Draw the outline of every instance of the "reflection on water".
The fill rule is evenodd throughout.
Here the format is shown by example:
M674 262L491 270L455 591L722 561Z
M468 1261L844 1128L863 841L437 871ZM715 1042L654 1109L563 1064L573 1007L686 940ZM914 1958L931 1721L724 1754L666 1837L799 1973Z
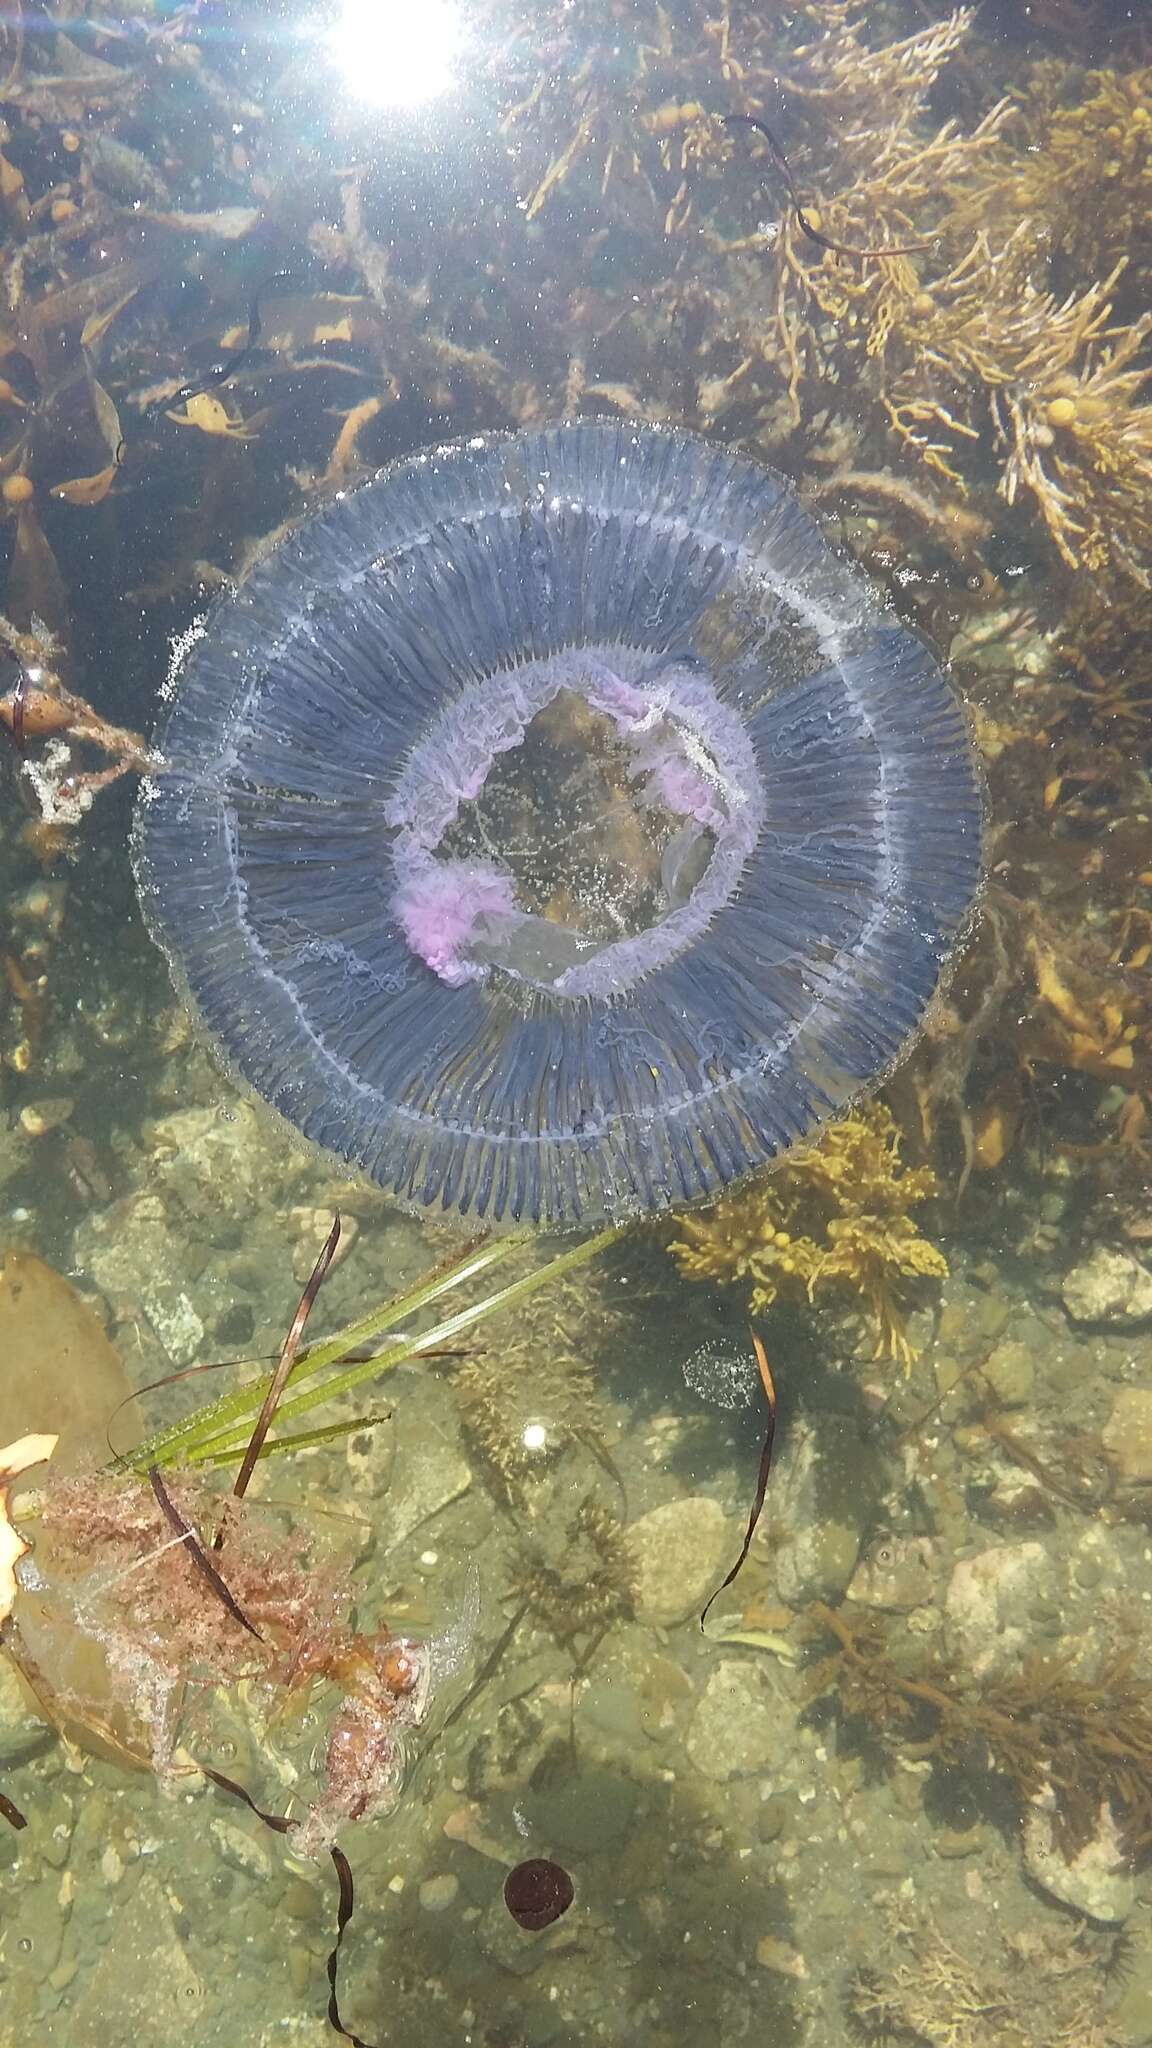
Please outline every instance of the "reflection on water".
M1147 1857L1152 1838L1148 1093L1150 542L1148 27L1119 0L993 0L977 17L906 4L528 8L487 0L427 20L434 93L410 22L349 12L338 43L289 5L275 23L203 5L53 6L2 25L0 191L6 221L0 455L7 566L2 639L0 1394L5 1436L67 1428L83 1473L273 1360L338 1206L345 1227L309 1333L362 1325L351 1359L372 1349L378 1303L405 1296L404 1331L444 1328L432 1350L281 1426L310 1439L255 1473L255 1539L222 1539L201 1477L162 1481L179 1510L295 1662L277 1698L147 1478L49 1478L14 1612L57 1604L58 1735L8 1658L0 1666L0 1788L26 1826L0 1818L0 2042L321 2042L341 1891L325 1833L272 1830L228 1786L299 1821L327 1764L364 1764L385 1642L435 1646L433 1681L399 1732L390 1811L339 1815L355 1902L339 1948L339 2012L367 2042L905 2042L955 2048L1135 2048L1152 2033ZM450 1319L566 1246L522 1246L430 1304L407 1298L470 1246L301 1149L212 1066L140 925L127 846L132 797L178 637L279 528L381 464L448 437L572 415L657 419L714 435L780 469L949 671L970 712L988 783L988 882L956 969L882 1096L715 1211L625 1233L596 1257L455 1330ZM764 1426L748 1318L764 1340L781 1403L774 1470L748 1562L699 1624L744 1535ZM52 1585L52 1491L85 1502L83 1599ZM128 1686L151 1733L170 1703L147 1685L171 1652L179 1701L166 1770L114 1711ZM572 1904L536 1926L508 1906L509 1874L541 1865L571 1882ZM226 1493L240 1458L222 1433L210 1481ZM811 239L837 243L912 252L853 259ZM143 1423L118 1390L152 1384Z

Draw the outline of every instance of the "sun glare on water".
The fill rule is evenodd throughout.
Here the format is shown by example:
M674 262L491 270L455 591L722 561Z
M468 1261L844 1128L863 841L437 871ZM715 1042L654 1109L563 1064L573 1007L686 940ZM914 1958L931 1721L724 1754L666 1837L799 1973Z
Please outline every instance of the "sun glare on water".
M456 83L464 42L463 21L450 0L423 0L415 8L406 0L345 0L328 38L328 47L348 91L361 100L382 107L405 108L418 106L449 90Z

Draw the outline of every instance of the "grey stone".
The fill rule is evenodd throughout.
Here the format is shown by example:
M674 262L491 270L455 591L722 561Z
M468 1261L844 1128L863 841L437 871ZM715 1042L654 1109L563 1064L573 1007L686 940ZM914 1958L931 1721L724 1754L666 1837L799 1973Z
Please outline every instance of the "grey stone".
M550 1929L535 1931L522 1929L512 1918L504 1903L501 1893L485 1909L476 1925L475 1938L478 1949L500 1968L517 1977L528 1977L546 1962L551 1952Z
M838 1426L838 1419L828 1418L819 1432L803 1424L792 1431L773 1477L771 1545L758 1541L753 1550L772 1567L780 1597L791 1606L802 1606L813 1600L837 1601L844 1593L858 1561L861 1531L872 1517L878 1496L878 1466L874 1454L861 1442L858 1430ZM778 1538L781 1528L789 1533L783 1542Z
M745 1660L724 1659L714 1669L691 1719L686 1740L687 1753L695 1768L712 1781L722 1782L763 1771L780 1756L782 1710L757 1666Z
M626 1536L636 1573L635 1611L639 1619L653 1626L669 1627L686 1619L701 1608L731 1560L735 1540L728 1520L718 1502L706 1496L688 1496L659 1506L628 1527Z
M1023 1407L1029 1403L1033 1393L1035 1378L1035 1367L1031 1350L1023 1341L1010 1340L994 1348L981 1369L983 1377L992 1385L1001 1402L1008 1407Z
M848 1598L856 1602L885 1612L906 1613L929 1602L933 1597L936 1579L937 1546L927 1537L887 1535L874 1541L861 1557L847 1587Z
M796 1530L788 1542L782 1546L777 1558L776 1579L781 1597L792 1607L801 1607L813 1601L837 1602L852 1580L859 1556L860 1536L857 1526L834 1520Z

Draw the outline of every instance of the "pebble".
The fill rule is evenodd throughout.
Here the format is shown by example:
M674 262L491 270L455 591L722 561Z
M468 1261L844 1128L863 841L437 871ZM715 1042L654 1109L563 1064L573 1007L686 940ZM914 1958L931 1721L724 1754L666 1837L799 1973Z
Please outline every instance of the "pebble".
M979 1824L965 1829L941 1828L935 1831L932 1838L932 1846L938 1856L946 1860L958 1860L980 1852L988 1847L989 1839L988 1831Z
M332 1229L333 1215L330 1207L294 1206L289 1210L287 1222L295 1240L292 1259L294 1277L301 1286L308 1281L321 1251ZM359 1224L355 1216L341 1210L341 1231L327 1271L336 1269L351 1251L359 1234Z
M885 1612L906 1613L930 1601L934 1592L936 1547L928 1537L889 1536L879 1537L863 1554L848 1584L847 1597L856 1602Z
M802 1955L789 1944L772 1934L761 1938L756 1947L756 1961L762 1967L775 1973L802 1980L808 1977L808 1967Z
M697 1770L711 1781L722 1782L762 1771L780 1758L783 1719L780 1704L765 1684L760 1668L742 1659L724 1659L717 1665L704 1689L689 1726L686 1741L687 1754Z
M636 1576L635 1611L638 1619L652 1626L670 1627L699 1612L727 1568L737 1544L721 1506L710 1497L690 1495L655 1508L628 1527L626 1538Z
M1061 1292L1065 1307L1074 1321L1123 1328L1130 1328L1152 1319L1152 1272L1131 1253L1100 1245L1095 1248L1088 1258L1072 1268L1063 1281Z
M418 1899L422 1908L434 1914L448 1910L454 1903L459 1891L459 1879L451 1873L440 1873L422 1881L418 1889Z
M73 1112L74 1104L71 1098L61 1096L44 1098L25 1104L19 1114L19 1126L29 1136L38 1137L49 1133L67 1122Z
M790 1819L790 1809L788 1801L782 1795L772 1795L760 1805L757 1817L757 1833L761 1842L767 1844L779 1839Z
M1138 1483L1152 1482L1152 1389L1136 1387L1122 1390L1116 1397L1111 1413L1102 1433L1102 1444L1122 1480Z

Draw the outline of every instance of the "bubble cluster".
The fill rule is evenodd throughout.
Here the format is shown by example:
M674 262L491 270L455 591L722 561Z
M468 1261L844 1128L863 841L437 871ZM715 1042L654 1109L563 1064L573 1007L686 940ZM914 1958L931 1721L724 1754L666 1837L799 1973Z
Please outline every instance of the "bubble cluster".
M750 1405L758 1385L755 1360L749 1347L733 1338L712 1338L700 1345L683 1364L683 1376L688 1389L710 1405L729 1410L740 1410Z

